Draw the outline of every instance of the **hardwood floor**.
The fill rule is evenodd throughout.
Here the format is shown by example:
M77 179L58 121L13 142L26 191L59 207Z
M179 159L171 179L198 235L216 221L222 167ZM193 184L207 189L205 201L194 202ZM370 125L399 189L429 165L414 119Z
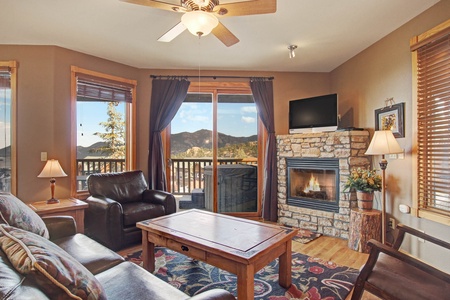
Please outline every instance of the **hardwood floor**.
M332 261L338 264L358 269L362 267L368 258L368 254L360 253L356 251L352 250L347 247L347 240L326 236L321 236L321 237L307 244L303 244L296 242L292 242L292 251L302 253L307 255ZM132 253L141 249L141 245L137 245L117 252L119 255L124 256L127 254ZM368 293L364 293L362 300L378 300L379 298ZM350 300L351 294L345 300Z

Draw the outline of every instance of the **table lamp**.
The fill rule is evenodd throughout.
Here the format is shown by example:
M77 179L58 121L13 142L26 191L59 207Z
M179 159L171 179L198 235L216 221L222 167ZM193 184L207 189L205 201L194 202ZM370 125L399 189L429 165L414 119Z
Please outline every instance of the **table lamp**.
M403 151L398 143L395 138L391 130L381 130L379 131L375 131L374 135L366 152L364 153L367 155L382 155L382 158L379 164L382 171L382 207L381 211L382 221L382 243L385 244L386 222L386 211L385 213L386 197L385 172L388 163L384 156L387 154L393 154L402 153Z
M67 175L63 170L59 163L59 161L54 159L50 159L49 161L48 159L41 173L36 177L43 178L50 178L51 197L48 201L47 199L47 204L50 204L59 203L58 199L54 198L54 193L56 180L55 177L66 177Z

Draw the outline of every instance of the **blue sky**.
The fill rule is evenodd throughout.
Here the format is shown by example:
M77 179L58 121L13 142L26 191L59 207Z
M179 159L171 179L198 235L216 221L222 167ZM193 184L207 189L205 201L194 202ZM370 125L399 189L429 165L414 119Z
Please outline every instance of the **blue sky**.
M106 112L107 110L107 102L83 102L79 101L81 102L77 102L77 144L86 147L102 140L93 134L96 132L103 132L106 130L99 123L106 121L108 117ZM120 103L116 108L117 111L122 113L123 117L125 114L125 103Z
M218 131L225 134L238 137L244 137L258 134L257 133L257 117L256 106L251 103L218 103ZM171 129L172 133L189 132L194 132L201 129L207 129L212 130L212 103L197 103L187 102L182 104L177 114L171 124Z
M10 137L11 128L10 124L11 120L11 93L10 89L0 89L0 131L2 134L0 138L0 150L7 146L11 145L11 135Z
M245 137L257 134L257 119L256 106L251 103L218 103L218 131L225 134L238 137ZM102 140L93 134L96 132L104 132L104 128L98 124L107 120L106 108L108 103L88 102L77 102L77 113L78 117L77 124L77 144L86 147ZM172 133L189 132L194 132L201 129L205 129L212 130L212 103L194 103L188 102L183 103L173 121L171 127ZM125 115L125 104L121 104L115 109Z

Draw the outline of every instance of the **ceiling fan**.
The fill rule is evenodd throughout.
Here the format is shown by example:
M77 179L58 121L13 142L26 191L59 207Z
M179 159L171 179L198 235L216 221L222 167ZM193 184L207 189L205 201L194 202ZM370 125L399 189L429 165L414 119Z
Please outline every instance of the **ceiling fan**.
M208 34L211 32L224 44L229 47L239 42L239 39L218 20L218 17L241 16L247 15L276 13L276 0L219 0L190 0L122 0L120 1L176 12L183 13L180 22L160 37L157 41L165 42L169 42L187 29L193 34L200 37Z

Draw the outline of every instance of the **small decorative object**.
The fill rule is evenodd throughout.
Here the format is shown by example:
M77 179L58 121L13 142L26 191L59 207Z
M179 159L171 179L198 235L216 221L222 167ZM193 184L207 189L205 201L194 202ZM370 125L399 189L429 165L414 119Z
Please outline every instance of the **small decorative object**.
M388 98L386 101L386 106L382 108L375 110L375 130L391 130L396 138L400 138L405 136L404 121L404 103L394 104L393 98Z
M382 187L382 177L376 173L376 170L365 169L360 167L352 169L352 170L345 185L345 190L355 189L357 193L358 207L361 209L372 209L373 205L373 197L374 191L381 191Z

